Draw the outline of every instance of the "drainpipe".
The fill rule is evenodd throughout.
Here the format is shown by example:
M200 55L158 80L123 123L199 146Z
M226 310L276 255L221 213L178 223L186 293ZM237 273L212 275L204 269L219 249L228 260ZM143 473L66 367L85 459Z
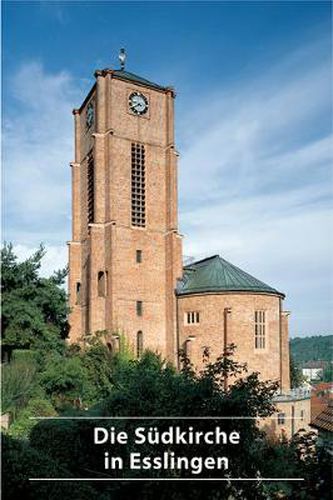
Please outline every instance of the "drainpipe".
M283 365L282 354L282 300L280 296L279 298L279 347L280 361L279 365L280 375L280 394L284 393L283 392L282 387L282 374L283 368L282 363Z
M224 355L225 355L228 342L228 323L227 318L228 320L228 315L231 314L231 308L227 307L228 308L224 308L223 315L224 330L223 343L223 349ZM228 387L228 378L226 375L224 378L224 390L226 391Z
M291 436L294 436L295 432L295 409L294 405L292 405L291 410Z
M177 349L176 356L176 365L178 372L180 368L179 352L180 348L179 329L179 299L176 294L176 351Z

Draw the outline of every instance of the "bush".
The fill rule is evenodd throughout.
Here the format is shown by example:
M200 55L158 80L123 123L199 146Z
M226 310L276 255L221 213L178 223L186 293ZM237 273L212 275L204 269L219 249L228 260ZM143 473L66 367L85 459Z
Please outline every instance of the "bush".
M16 419L10 427L8 433L13 436L18 437L22 437L27 438L32 429L36 424L38 422L30 417L34 417L45 416L43 417L56 416L57 413L52 405L48 400L40 398L36 398L29 401L26 407L21 411Z
M89 389L90 389L88 372L80 357L65 357L55 356L49 363L46 369L41 375L41 383L47 394L51 398L54 403L56 408L64 408L67 404L81 406L85 396L89 397Z
M36 366L33 357L22 357L8 364L2 366L2 413L11 412L14 417L15 418L19 410L23 408L27 403L36 384Z
M43 450L35 450L26 442L4 435L2 435L2 450L3 454L2 467L2 496L3 500L15 500L19 499L30 500L59 500L72 500L76 499L85 500L92 500L94 492L93 489L84 484L76 483L46 482L34 483L29 481L30 478L72 477L70 471L52 457L52 455L45 454Z

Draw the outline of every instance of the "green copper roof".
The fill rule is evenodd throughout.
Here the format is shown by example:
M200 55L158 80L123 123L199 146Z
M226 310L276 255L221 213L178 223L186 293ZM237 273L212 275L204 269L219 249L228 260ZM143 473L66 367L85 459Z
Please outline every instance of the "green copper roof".
M141 77L132 73L128 72L124 70L113 70L112 73L115 76L121 79L143 84L143 85L155 88L161 90L166 90L166 87L161 86L148 80Z
M284 297L284 294L255 278L222 258L218 254L209 258L189 264L184 267L184 272L183 279L178 282L177 295L186 295L195 293L235 291L260 293L277 294Z

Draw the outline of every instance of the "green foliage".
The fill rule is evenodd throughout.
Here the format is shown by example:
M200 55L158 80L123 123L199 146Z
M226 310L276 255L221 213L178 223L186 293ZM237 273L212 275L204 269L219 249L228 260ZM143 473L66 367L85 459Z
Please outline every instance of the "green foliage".
M16 348L44 348L49 344L53 349L61 339L66 337L68 331L67 316L68 310L66 292L61 286L64 282L67 271L65 269L57 272L49 278L40 278L39 273L42 260L46 252L42 245L34 254L23 262L18 262L17 257L14 253L12 244L5 244L1 251L2 265L2 319L3 345L12 346Z
M42 387L58 409L68 409L69 405L78 408L86 408L96 403L109 395L112 387L112 374L113 366L115 362L112 355L102 340L101 336L91 336L83 348L76 344L67 345L61 354L55 352L50 352L44 356L44 368L41 370L40 381Z
M294 358L292 354L290 354L290 378L291 388L295 388L299 387L304 383L305 379L299 366L296 362L295 364Z
M87 372L88 382L89 386L90 402L96 402L108 396L112 386L111 380L112 374L112 355L108 349L100 340L84 350L81 355L82 363Z
M31 483L28 478L43 477L71 477L70 471L64 467L61 463L56 461L51 454L46 454L43 449L36 450L29 445L26 441L18 440L6 435L2 435L2 451L3 455L2 466L2 496L3 500L14 500L18 499L31 500L39 500L43 499L54 500L72 500L76 499L85 500L91 500L94 496L94 492L92 488L83 483L49 483L45 482L37 483ZM100 500L103 500L101 495Z
M121 331L119 334L118 332L119 340L119 350L117 354L118 360L122 360L125 362L129 361L134 359L134 353L129 341L126 337Z
M27 405L19 414L17 418L10 427L9 432L11 436L19 437L23 437L27 438L30 432L36 424L36 420L31 419L31 417L39 417L43 416L47 417L56 416L57 413L51 402L44 398L38 397L30 400Z
M32 429L30 435L30 441L33 447L38 450L42 450L49 455L52 456L67 469L72 469L76 467L76 464L81 462L80 453L79 429L80 425L76 421L66 420L62 421L52 420L46 420L41 422Z
M58 409L71 403L73 405L75 401L80 402L85 396L88 391L88 372L82 362L81 357L62 357L58 356L51 359L46 369L41 375L41 383L47 394L52 400Z
M24 356L20 356L9 364L2 365L2 412L5 413L10 412L15 417L18 411L24 407L29 399L33 390L36 385L36 366L33 357Z
M290 340L290 349L294 359L296 363L300 364L306 362L306 361L317 360L331 361L332 356L333 340L333 335L320 335L314 336L301 338L297 337Z
M258 466L262 477L278 477L303 478L303 481L293 483L286 481L271 483L265 483L264 488L264 492L267 496L266 498L278 499L279 498L297 500L331 500L331 494L330 487L331 477L332 457L323 450L317 450L316 445L316 434L312 432L299 431L290 441L282 440L273 443L265 440L258 444Z
M21 349L16 349L12 352L11 361L14 362L25 362L30 363L36 366L37 359L36 352L31 350Z
M333 380L333 367L331 362L324 368L323 375L323 381L326 382L332 382Z

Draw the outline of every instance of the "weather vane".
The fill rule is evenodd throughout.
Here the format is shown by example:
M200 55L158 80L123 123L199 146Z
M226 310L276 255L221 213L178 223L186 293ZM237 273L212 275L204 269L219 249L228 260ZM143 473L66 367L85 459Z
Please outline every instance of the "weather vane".
M118 59L119 57L121 68L121 70L124 70L125 66L126 57L126 53L124 48L121 48L119 54Z

